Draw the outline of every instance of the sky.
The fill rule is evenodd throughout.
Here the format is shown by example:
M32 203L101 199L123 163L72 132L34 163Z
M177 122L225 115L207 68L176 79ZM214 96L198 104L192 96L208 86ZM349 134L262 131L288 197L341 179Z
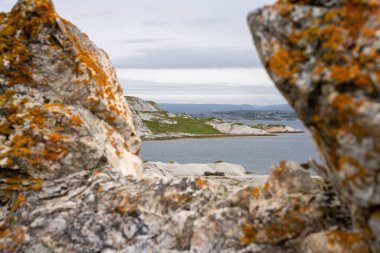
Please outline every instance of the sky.
M275 3L275 0L106 0L54 0L55 6L60 16L69 20L85 32L96 45L104 49L109 55L116 69L125 94L162 103L192 103L247 104L264 105L286 103L267 75L261 64L253 43L245 18L249 12L267 4ZM15 0L0 0L0 11L9 11L16 2Z

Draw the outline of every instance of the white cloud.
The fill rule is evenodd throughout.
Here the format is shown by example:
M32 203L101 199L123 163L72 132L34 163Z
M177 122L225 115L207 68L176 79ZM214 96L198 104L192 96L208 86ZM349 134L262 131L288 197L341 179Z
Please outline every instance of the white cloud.
M219 85L219 84L235 86L236 85L245 85L252 86L250 85L263 86L273 86L273 83L264 68L233 68L231 69L117 69L117 74L119 79L128 79L153 82L164 83L187 84L214 84Z
M208 103L223 104L227 103L236 104L246 104L265 105L286 103L275 87L264 69L260 68L254 68L250 69L158 69L154 70L150 69L117 69L119 79L123 87L125 94L140 97L147 100L152 100L161 103Z

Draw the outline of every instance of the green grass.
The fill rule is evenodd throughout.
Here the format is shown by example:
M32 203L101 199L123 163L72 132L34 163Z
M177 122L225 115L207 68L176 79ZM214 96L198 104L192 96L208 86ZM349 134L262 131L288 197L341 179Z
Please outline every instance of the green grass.
M258 125L253 125L250 127L257 129L265 130L272 127L285 127L285 125L277 124L256 124Z
M168 117L167 119L172 121L176 121L178 124L166 124L159 121L161 120L144 121L144 123L154 134L169 133L177 133L200 134L219 134L221 133L210 125L206 124L204 120L193 118L188 118L177 116L175 117Z

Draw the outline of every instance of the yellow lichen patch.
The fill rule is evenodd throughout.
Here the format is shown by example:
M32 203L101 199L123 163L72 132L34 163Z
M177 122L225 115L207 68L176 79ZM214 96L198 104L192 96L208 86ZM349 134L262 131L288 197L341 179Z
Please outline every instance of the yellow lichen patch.
M6 173L2 172L4 173L0 173L0 178L2 179L0 185L0 190L5 191L15 191L19 192L35 190L40 190L43 182L44 181L40 178L35 178L37 179L27 176L17 175Z
M359 73L359 68L357 65L345 66L332 65L330 68L331 76L331 77L337 84L345 83L357 77Z
M115 206L115 211L121 214L124 214L127 210L128 209L124 206L117 206L116 208Z
M56 161L66 156L68 152L67 148L63 145L61 144L57 144L51 143L48 147L44 146L46 147L42 150L42 154L45 159L49 161Z
M370 38L374 37L377 31L378 30L368 27L364 27L361 32L363 36Z
M31 153L30 148L34 145L34 141L30 136L25 134L26 135L17 135L13 136L13 137L10 144L11 148L10 153L11 155L20 157Z
M355 81L355 84L367 90L367 92L371 93L374 92L374 88L371 81L367 75L363 75L361 74L356 77L354 81Z
M58 108L63 109L65 108L64 104L60 103L47 103L49 104L44 104L43 107L47 109L54 108Z
M48 138L50 141L57 142L62 140L62 136L58 133L53 133L49 135Z
M77 125L75 126L80 126L82 125L82 121L78 116L74 115L71 117L71 120L72 124Z
M290 78L293 73L290 68L289 65L292 61L291 57L288 51L283 48L280 48L272 57L269 63L269 69L275 73L278 76L282 78Z
M347 94L338 94L335 98L332 103L332 106L337 109L341 109L347 106L352 104L353 103L353 99Z
M255 187L252 192L252 197L255 199L257 199L259 195L260 191L260 189L256 187Z
M278 1L274 6L274 7L278 12L279 14L283 16L287 16L290 12L292 10L292 6L288 4L284 3L283 3L280 1Z
M296 217L296 216L295 212L292 216L287 216L286 214L283 218L284 223L276 223L272 224L268 227L267 227L265 231L267 240L269 240L272 238L284 238L288 237L291 238L297 236L304 230L305 226L305 221L300 218L301 217Z
M11 209L12 212L15 212L20 206L26 202L26 197L23 195L19 195L15 201Z
M0 244L0 251L5 252L18 252L18 249L21 245L25 237L29 230L29 228L24 226L20 227L7 228L9 233L8 232L6 236L3 237L8 239L2 241Z
M181 205L183 202L183 196L179 195L177 197L177 202Z
M333 25L330 25L321 30L321 38L323 41L324 39L323 48L327 48L336 49L343 45L344 39L345 30L337 26Z
M337 230L333 230L335 231L330 231L326 234L328 241L329 245L333 246L338 245L340 245L343 249L348 250L345 252L358 253L365 253L369 252L369 250L367 246L362 237L358 234L352 232Z
M5 123L0 124L0 134L5 135L10 135L11 131L10 130L11 125L7 122L3 122Z
M244 236L240 238L240 242L244 244L250 244L255 242L256 240L257 234L256 230L254 230L252 226L247 224L243 226L243 232Z
M195 184L200 188L204 188L207 184L208 182L207 180L199 179L199 178L195 180Z
M97 186L96 188L96 192L99 193L105 192L104 191L104 190L102 186Z

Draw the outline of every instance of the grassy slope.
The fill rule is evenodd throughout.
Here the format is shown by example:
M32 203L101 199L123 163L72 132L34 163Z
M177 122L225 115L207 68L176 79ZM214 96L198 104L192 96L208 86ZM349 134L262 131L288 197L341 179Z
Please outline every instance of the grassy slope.
M205 123L205 121L200 119L190 118L183 117L179 115L175 117L169 117L163 114L165 113L160 113L162 117L167 117L167 120L176 121L178 124L166 124L159 121L161 120L145 121L144 120L144 124L155 134L166 133L179 133L200 134L220 134L220 132L215 129L211 126Z

